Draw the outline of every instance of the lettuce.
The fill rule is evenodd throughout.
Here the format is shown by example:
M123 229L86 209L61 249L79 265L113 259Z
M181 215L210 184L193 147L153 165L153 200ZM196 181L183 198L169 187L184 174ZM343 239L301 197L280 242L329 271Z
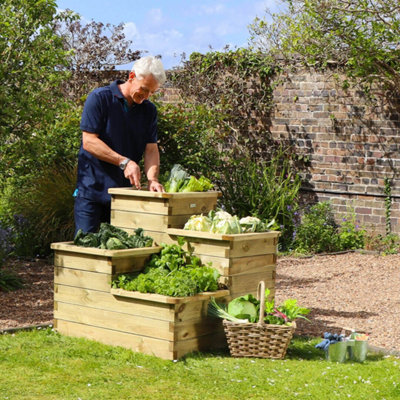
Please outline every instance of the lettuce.
M164 186L165 186L166 193L167 192L179 192L181 188L185 186L189 180L190 179L190 175L186 172L180 164L175 164L172 168L168 179Z
M210 180L203 176L198 179L194 176L192 176L186 172L180 164L175 164L172 169L167 180L164 185L165 191L170 193L177 192L203 192L212 189L214 185L212 184Z

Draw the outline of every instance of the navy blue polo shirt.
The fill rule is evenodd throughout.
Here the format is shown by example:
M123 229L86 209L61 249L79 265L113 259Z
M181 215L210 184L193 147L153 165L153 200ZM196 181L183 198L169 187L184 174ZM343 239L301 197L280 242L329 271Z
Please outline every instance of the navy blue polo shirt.
M80 130L98 134L100 139L116 152L139 163L142 157L147 143L157 143L157 113L155 105L147 100L129 107L118 86L123 81L115 81L108 86L96 89L90 93L85 103L80 124ZM111 200L107 190L112 187L124 187L131 186L129 180L125 178L122 170L118 167L98 159L83 149L81 144L78 160L77 196L104 203Z

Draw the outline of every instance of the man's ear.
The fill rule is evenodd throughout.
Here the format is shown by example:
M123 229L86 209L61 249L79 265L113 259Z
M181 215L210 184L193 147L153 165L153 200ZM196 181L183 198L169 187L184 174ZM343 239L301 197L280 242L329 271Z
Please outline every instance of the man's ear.
M135 72L131 71L129 74L129 79L134 79L136 75L135 76Z

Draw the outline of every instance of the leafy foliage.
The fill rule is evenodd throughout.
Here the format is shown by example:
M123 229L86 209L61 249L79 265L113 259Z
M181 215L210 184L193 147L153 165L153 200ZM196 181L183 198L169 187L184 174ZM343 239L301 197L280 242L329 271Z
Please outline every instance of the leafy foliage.
M158 110L158 132L162 174L167 178L170 171L175 164L180 164L186 167L191 174L198 175L203 174L213 180L215 160L219 159L221 155L221 144L224 140L223 134L219 133L216 128L220 123L222 116L203 105L190 103L182 104L176 104L160 103L156 102Z
M181 93L185 101L204 106L221 116L214 129L219 132L219 137L224 138L220 150L230 151L232 157L236 154L244 154L249 157L264 157L268 159L270 154L271 139L268 130L272 100L272 89L271 79L277 70L276 66L269 57L260 52L254 52L244 49L238 49L234 51L227 49L223 52L210 52L206 54L192 53L189 59L184 62L184 69L175 72L171 75L171 80L175 86L181 89Z
M294 250L299 253L313 253L330 252L359 249L364 247L365 241L365 230L357 225L354 213L350 213L342 219L341 224L337 224L335 220L330 202L319 202L310 207L302 216L300 224L296 228L293 246Z
M4 291L7 292L16 290L22 288L24 285L22 281L17 274L13 271L8 269L2 268L0 268L0 291Z
M365 249L367 250L376 251L383 255L394 254L398 254L400 251L400 239L399 235L393 233L385 235L380 234L376 234L372 232L365 233Z
M295 233L294 244L294 249L300 253L312 253L331 252L339 250L339 242L337 234L336 234L338 226L335 221L331 206L329 202L320 202L310 207L301 218L301 222Z
M400 6L397 0L380 0L376 1L354 0L312 0L286 0L287 10L280 14L272 14L272 23L268 23L268 17L256 18L250 28L252 43L256 48L290 60L300 60L309 65L324 67L333 62L343 67L350 79L360 83L368 90L373 85L379 85L398 93L400 85L400 15Z
M144 293L155 293L170 296L191 296L197 293L207 291L216 291L218 288L218 281L219 273L215 269L208 266L202 266L199 258L185 251L182 246L184 242L180 239L177 244L161 244L162 248L160 254L153 254L143 273L132 275L120 275L113 283L113 288L122 288L126 290L137 291Z
M76 182L76 165L66 164L56 164L48 168L36 171L37 177L29 179L29 185L14 185L13 181L9 182L4 191L0 203L0 214L5 225L11 227L15 233L15 253L22 256L41 254L45 255L49 253L49 246L50 242L72 240L74 231L74 220L73 215L74 201L72 196Z
M149 236L145 236L143 228L138 228L134 230L134 234L129 234L125 231L108 223L100 223L100 228L97 233L78 231L74 239L74 244L79 246L90 247L113 250L122 249L134 248L151 247L153 243L153 239Z
M6 178L15 174L14 169L22 168L25 161L24 153L31 151L31 143L37 132L41 129L50 121L54 120L64 101L60 95L60 83L65 79L65 75L61 72L62 66L66 64L66 53L63 48L61 40L54 32L54 22L56 18L56 2L51 0L34 1L22 0L3 0L0 5L0 53L2 57L0 68L0 79L2 83L0 91L0 102L1 106L0 119L0 177Z
M223 204L225 209L232 214L242 217L249 215L257 217L265 221L270 221L274 220L283 232L280 242L284 249L291 242L295 219L294 214L297 208L297 198L301 183L301 178L293 169L289 158L285 157L283 149L269 161L256 162L251 160L232 163L223 167L221 173L219 188L223 194Z

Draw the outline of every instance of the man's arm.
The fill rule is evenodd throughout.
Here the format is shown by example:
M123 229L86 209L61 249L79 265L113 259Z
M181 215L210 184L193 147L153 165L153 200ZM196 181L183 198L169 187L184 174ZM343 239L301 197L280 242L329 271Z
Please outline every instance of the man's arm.
M144 154L144 168L148 181L148 187L149 191L164 192L164 187L158 182L160 159L159 152L157 143L147 143Z
M87 151L91 154L97 158L101 160L117 166L123 161L126 157L119 154L113 150L99 138L99 135L95 133L91 133L83 131L82 134L82 139L83 149ZM124 171L124 175L130 181L131 185L135 185L137 189L141 189L140 180L140 168L135 162L131 160L127 165Z

